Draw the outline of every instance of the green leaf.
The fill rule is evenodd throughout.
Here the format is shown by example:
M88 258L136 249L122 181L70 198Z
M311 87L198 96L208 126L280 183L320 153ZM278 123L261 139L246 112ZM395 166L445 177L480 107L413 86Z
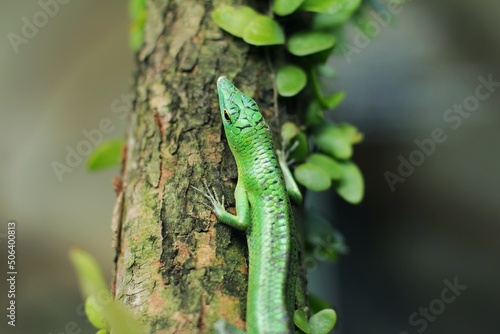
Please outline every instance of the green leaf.
M311 330L307 317L305 313L302 309L299 309L294 311L294 322L297 327L304 332L304 333L309 334Z
M142 46L144 39L144 30L142 29L131 29L129 33L129 46L132 51L138 51Z
M311 334L328 334L333 328L336 322L337 317L335 311L332 309L325 309L313 315L310 319L309 323L311 327Z
M131 26L129 33L129 45L132 51L138 51L141 47L143 43L144 39L144 25L146 17L146 14L144 13L143 17L136 20Z
M324 114L320 104L318 100L317 99L313 99L310 103L306 111L305 122L307 126L317 125L323 122L324 120Z
M147 11L146 0L130 0L128 8L129 12L129 16L132 22L130 27L129 36L129 44L132 51L138 51L141 47L143 43L144 37L144 28L147 15Z
M75 248L70 251L69 256L79 279L82 295L86 297L93 295L97 295L104 291L108 291L106 283L99 266L95 258L85 251L77 248Z
M330 110L335 108L336 107L344 100L345 96L345 92L342 90L328 96L323 96L322 101L326 108Z
M309 163L305 163L298 166L294 171L294 175L296 180L303 185L309 189L315 191L322 191L326 190L331 186L331 182L330 178L326 172L321 168L316 166Z
M322 310L331 308L331 307L328 302L322 299L316 295L311 293L309 293L308 297L309 305L313 314L317 313Z
M346 161L341 163L343 174L342 178L338 181L334 182L334 186L338 194L346 201L352 204L356 204L360 203L363 198L364 194L364 181L363 176L356 164L350 161Z
M305 0L300 7L300 10L307 11L322 13L331 14L336 14L343 11L348 12L352 12L358 8L361 3L361 0Z
M91 295L85 299L85 312L89 320L94 327L98 329L106 329L107 325L104 316L104 309L101 303L98 303L95 295Z
M273 11L278 15L283 16L288 15L294 12L304 1L305 0L275 0L273 6Z
M276 78L276 84L278 93L282 96L287 97L295 96L297 94L305 87L307 80L307 76L305 72L299 67L294 65L287 65L280 68L277 73Z
M354 12L358 9L362 2L361 0L344 0L344 5L341 7L337 7L338 10L335 12L325 13L326 12L316 14L313 18L312 28L318 30L335 29L347 21L353 16Z
M287 146L291 144L292 139L300 132L300 129L295 123L291 122L286 122L282 125L281 132L281 137L283 141Z
M339 159L349 159L352 155L353 151L352 146L350 139L340 127L330 124L324 124L314 128L312 134L314 140L318 146L320 150L330 155Z
M304 56L313 54L333 47L336 41L334 36L329 33L314 31L307 31L293 34L289 39L287 44L287 48L290 53L297 56Z
M211 14L212 18L217 25L222 29L235 36L242 38L244 33L245 29L248 25L255 17L261 15L252 8L248 6L223 6L215 9Z
M317 13L313 18L312 28L316 30L325 30L332 29L336 28L347 21L348 21L352 13L340 12L335 14L329 14Z
M333 180L337 180L341 178L343 174L343 169L340 163L330 157L329 156L317 153L314 153L307 158L307 162L319 167L323 169L329 176Z
M101 329L97 331L96 334L109 334L109 332L105 329Z
M147 333L142 324L138 320L134 318L129 310L125 308L125 306L114 301L111 301L105 305L104 313L107 321L109 323L113 333L128 334L143 334Z
M359 132L359 130L353 125L349 123L342 123L338 125L340 127L352 144L357 144L361 142L364 138L364 137L363 133Z
M136 21L139 17L143 16L147 9L146 0L129 0L128 9L129 17L133 20L131 21Z
M242 36L244 41L250 44L258 46L270 45L285 44L285 36L281 27L278 23L269 17L262 15L258 15L252 19L245 29Z
M94 150L87 160L87 168L92 171L103 169L109 167L119 166L121 161L122 154L122 150L125 142L121 139L113 139L104 142Z

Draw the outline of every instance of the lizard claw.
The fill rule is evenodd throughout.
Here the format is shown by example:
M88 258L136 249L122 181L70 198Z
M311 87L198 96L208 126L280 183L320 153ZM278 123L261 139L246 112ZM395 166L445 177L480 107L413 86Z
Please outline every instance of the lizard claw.
M220 200L214 187L211 187L212 189L208 186L205 180L203 180L203 184L205 188L205 191L202 190L193 186L190 186L194 189L200 193L206 198L210 201L210 205L207 204L202 202L201 203L214 212L216 216L218 216L223 212L225 211L224 196L223 194L221 199L222 200Z
M299 145L299 141L295 140L293 144L287 148L285 143L283 139L282 144L282 150L276 150L277 155L279 160L283 163L289 166L296 162L293 158L291 160L290 157L291 153L296 150Z
M286 152L284 153L281 151L277 151L278 159L282 162L288 166L290 166L294 164L295 163L295 159L291 158L290 160L289 158L290 152Z

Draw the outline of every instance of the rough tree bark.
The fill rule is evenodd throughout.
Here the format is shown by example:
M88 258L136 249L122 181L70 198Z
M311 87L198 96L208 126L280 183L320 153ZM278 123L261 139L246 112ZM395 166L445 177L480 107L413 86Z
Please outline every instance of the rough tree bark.
M247 269L245 237L222 224L217 224L214 215L200 203L204 200L190 186L202 187L202 178L231 199L237 176L235 164L228 147L223 140L216 88L216 78L224 74L246 93L254 97L267 119L271 118L275 100L271 72L262 50L250 48L242 41L222 32L214 23L209 15L213 7L223 4L242 4L242 1L169 0L149 0L144 44L138 55L134 102L129 124L127 145L122 172L122 186L118 198L114 221L116 232L116 273L113 287L116 299L128 305L152 333L212 333L213 323L221 317L244 329Z

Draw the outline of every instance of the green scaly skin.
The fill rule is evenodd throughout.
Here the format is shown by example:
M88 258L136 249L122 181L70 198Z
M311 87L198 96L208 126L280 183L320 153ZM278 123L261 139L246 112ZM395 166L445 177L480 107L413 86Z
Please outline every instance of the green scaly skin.
M229 81L224 77L220 77L217 82L221 115L228 143L237 164L238 172L238 181L235 191L237 216L225 211L223 199L221 203L215 193L206 188L205 196L210 200L213 210L219 221L246 232L249 251L249 274L246 323L248 334L294 333L293 323L298 275L298 262L297 239L289 197L301 199L300 193L293 180L287 179L286 183L281 168L287 168L286 176L291 175L285 163L275 155L272 144L272 134L255 101L241 92ZM218 333L241 333L242 331L220 321L216 326ZM295 185L287 188L285 184Z

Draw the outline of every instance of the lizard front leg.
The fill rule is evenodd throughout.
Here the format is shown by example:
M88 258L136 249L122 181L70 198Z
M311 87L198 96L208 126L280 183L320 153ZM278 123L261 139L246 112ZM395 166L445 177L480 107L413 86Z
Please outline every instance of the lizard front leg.
M239 180L234 193L236 204L237 215L233 215L225 209L224 196L219 199L214 188L210 189L204 181L206 192L194 187L193 188L201 193L210 201L211 205L210 207L218 220L240 231L246 231L249 227L251 223L250 207L246 190Z

